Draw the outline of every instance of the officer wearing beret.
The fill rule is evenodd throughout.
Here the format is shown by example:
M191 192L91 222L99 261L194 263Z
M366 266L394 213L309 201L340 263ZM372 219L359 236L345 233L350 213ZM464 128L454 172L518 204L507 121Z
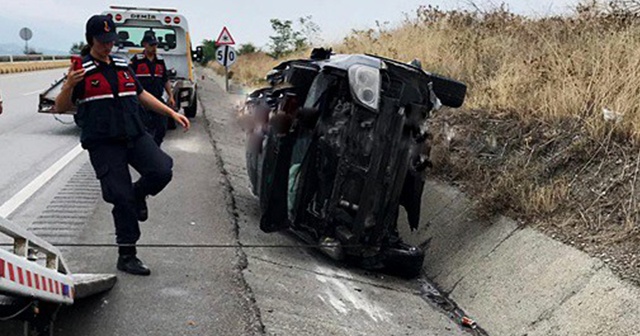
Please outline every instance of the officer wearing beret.
M140 105L159 114L167 115L188 130L190 126L189 120L171 109L144 90L128 65L128 60L110 56L111 51L117 38L115 23L108 16L94 15L87 21L85 36L91 52L82 59L82 67L74 70L72 66L60 93L57 97L55 107L57 112L67 111L77 104L77 118L82 126L81 139L82 147L88 150L91 163L101 184L103 199L113 205L112 213L116 231L116 241L119 246L118 270L137 275L149 275L150 271L137 256L136 243L140 237L139 221L146 221L148 214L145 197L158 194L172 179L173 160L157 146L153 139L145 130L140 113ZM142 176L133 184L129 170L129 164Z
M145 90L159 100L163 102L163 93L166 92L168 96L168 104L171 108L175 106L175 101L172 93L171 84L168 79L167 68L164 60L161 56L157 55L158 40L153 32L148 31L144 36L141 42L145 52L134 55L130 61L131 67ZM168 119L166 116L151 112L147 112L144 120L147 130L153 137L155 142L160 146L166 133Z

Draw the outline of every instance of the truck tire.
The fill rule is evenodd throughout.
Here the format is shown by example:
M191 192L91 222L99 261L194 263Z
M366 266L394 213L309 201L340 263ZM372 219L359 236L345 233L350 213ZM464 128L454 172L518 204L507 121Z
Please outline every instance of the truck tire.
M197 112L198 98L196 93L194 93L194 97L193 102L190 106L184 108L184 113L186 117L191 118L195 117Z

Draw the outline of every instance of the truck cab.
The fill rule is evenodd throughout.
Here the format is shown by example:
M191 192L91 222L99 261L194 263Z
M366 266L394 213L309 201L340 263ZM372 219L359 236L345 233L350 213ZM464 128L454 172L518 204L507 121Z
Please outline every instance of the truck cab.
M174 8L147 8L124 6L110 6L110 9L102 13L112 18L116 26L116 30L119 37L111 53L130 60L135 54L143 52L142 39L145 34L154 33L159 42L158 47L158 55L164 58L172 85L174 97L178 108L184 108L184 114L188 117L195 117L197 110L197 84L193 62L199 60L202 56L202 48L198 47L193 52L189 31L187 19Z

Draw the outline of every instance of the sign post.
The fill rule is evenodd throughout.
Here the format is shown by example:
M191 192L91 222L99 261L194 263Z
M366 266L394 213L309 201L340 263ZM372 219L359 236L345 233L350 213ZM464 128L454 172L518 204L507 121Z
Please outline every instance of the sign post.
M235 50L232 46L235 45L235 42L229 31L226 26L224 26L215 43L220 47L216 51L216 58L217 62L224 66L225 70L225 89L228 93L229 90L228 75L228 70L231 65L236 61L237 54Z
M28 42L33 36L31 29L24 27L19 31L19 35L25 42L25 54L27 54L29 53Z
M232 46L226 45L221 45L216 51L216 59L218 63L222 65L225 69L225 88L227 92L229 91L228 76L228 70L231 65L234 64L237 58L237 54L235 50Z

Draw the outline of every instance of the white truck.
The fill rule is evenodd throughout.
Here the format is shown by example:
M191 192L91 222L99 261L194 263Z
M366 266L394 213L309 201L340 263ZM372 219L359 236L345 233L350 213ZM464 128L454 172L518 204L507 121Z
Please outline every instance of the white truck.
M141 40L146 33L153 32L159 41L158 54L164 58L172 85L174 97L178 108L183 108L185 116L190 118L195 117L197 110L197 82L194 70L194 61L200 61L203 54L202 47L192 48L187 19L174 8L147 8L124 6L112 6L101 14L111 16L116 26L116 30L119 38L114 47L112 54L128 59L143 51ZM55 99L64 81L64 77L40 95L39 113L56 113L53 109Z
M113 54L129 59L134 55L143 51L141 40L146 33L154 33L159 42L158 47L158 54L165 60L172 84L176 104L184 108L184 112L187 117L195 117L197 110L197 84L193 62L199 60L202 56L202 48L197 48L193 52L187 19L174 8L147 8L124 6L110 6L110 9L102 13L112 18L116 26L116 30L119 38L114 47Z

